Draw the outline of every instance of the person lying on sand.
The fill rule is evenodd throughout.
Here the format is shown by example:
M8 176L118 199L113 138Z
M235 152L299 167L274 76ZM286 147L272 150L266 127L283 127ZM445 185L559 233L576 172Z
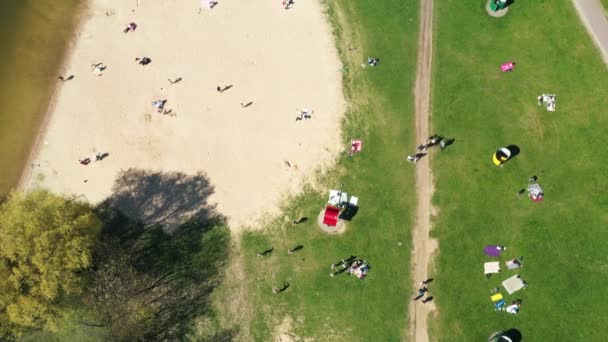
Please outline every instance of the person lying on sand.
M136 59L135 57L135 61L139 61L139 63L137 64L145 66L151 63L151 59L148 57L140 57L142 58L137 57Z
M164 106L167 101L168 100L159 100L161 99L154 101L153 100L152 105L157 108L157 112L160 113L163 111Z
M93 73L94 73L99 76L101 76L103 71L107 68L103 63L97 63L91 65Z

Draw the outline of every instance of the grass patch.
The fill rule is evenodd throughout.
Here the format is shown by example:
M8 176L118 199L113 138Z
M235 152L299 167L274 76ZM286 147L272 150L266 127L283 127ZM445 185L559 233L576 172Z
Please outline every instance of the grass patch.
M320 189L307 188L302 195L290 200L284 211L285 218L278 218L263 231L244 233L241 241L247 278L247 292L254 309L250 326L253 340L268 340L277 335L308 337L316 340L389 341L401 339L406 331L410 286L411 227L413 220L414 192L414 175L412 166L405 161L406 147L414 147L413 84L415 72L418 19L418 2L357 0L327 3L330 19L333 23L342 59L349 71L345 74L344 85L350 105L344 124L343 139L346 147L350 138L364 138L364 151L353 158L342 156L334 170L322 177ZM315 224L326 200L327 190L341 185L344 191L360 197L360 209L344 234L339 236L325 235ZM333 279L329 276L331 264L352 254L365 259L371 264L371 271L365 281L341 274ZM368 56L380 57L379 67L364 69L360 66ZM278 295L272 295L271 287L280 285L285 281L291 284L288 290ZM271 247L275 251L269 258L257 258L256 253ZM309 221L292 227L291 220L307 215ZM301 251L288 256L287 250L297 245L305 246Z
M434 201L441 208L433 231L440 244L436 282L436 301L439 307L439 320L432 331L439 341L483 341L494 331L511 328L520 329L526 341L598 341L604 339L605 323L608 318L604 305L608 292L605 285L608 275L608 247L607 180L608 140L605 134L608 78L604 64L569 1L556 1L515 2L506 17L499 19L489 17L485 12L485 2L445 1L436 5L433 105L433 122L436 132L456 137L456 143L432 161L437 183ZM493 311L489 290L517 272L531 285L511 296L502 291L508 301L521 297L524 306L518 316ZM524 256L524 268L519 272L506 270L503 263L503 273L487 280L483 275L483 247L487 244L504 244L509 248L501 263L509 257ZM515 195L532 175L537 175L546 193L546 202L537 204ZM500 169L491 164L491 155L498 147L515 144L521 148L521 154ZM536 104L536 96L542 93L557 93L557 112L549 113ZM511 60L518 62L514 73L500 74L499 64Z
M605 11L608 11L608 0L600 0L601 3Z

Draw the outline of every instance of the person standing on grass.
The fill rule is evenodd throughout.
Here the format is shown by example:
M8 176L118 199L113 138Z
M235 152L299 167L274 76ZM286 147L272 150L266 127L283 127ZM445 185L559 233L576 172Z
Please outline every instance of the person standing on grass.
M416 163L423 157L421 156L427 155L424 153L419 153L412 155L408 155L407 157L407 161L414 163Z
M273 252L274 248L270 247L272 248L266 250L262 252L256 253L257 257L264 257L271 254Z
M293 220L292 223L293 226L300 224L307 221L309 219L306 217L301 217L297 220ZM290 164L289 166L291 166Z
M291 254L296 252L302 249L304 247L301 245L297 245L299 246L296 246L290 249L288 249L288 254Z
M273 294L275 295L284 291L290 286L290 284L286 282L284 282L282 287L280 288L274 287L273 285L272 290Z

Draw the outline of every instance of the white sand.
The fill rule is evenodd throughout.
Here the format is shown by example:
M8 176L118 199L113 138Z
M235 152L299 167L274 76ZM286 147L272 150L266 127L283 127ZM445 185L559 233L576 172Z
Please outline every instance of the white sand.
M264 214L275 212L283 195L297 191L314 170L330 163L343 148L340 143L340 124L344 109L339 61L329 26L319 0L297 1L291 10L283 10L280 0L220 0L215 8L198 13L200 2L195 0L93 0L65 67L59 74L75 74L75 79L60 86L46 130L42 134L22 182L24 188L42 186L61 193L80 195L95 204L110 196L117 172L131 168L168 172L177 171L190 175L203 171L216 189L210 199L229 220L232 230L252 224ZM160 98L169 100L165 107L178 114L174 117L158 114L150 102ZM314 108L313 119L295 122L296 108ZM90 64L101 62L108 66L101 77L92 74ZM135 32L122 34L125 24L134 21L138 26ZM133 60L141 56L151 57L152 63L144 67ZM96 152L107 152L110 156L100 162L94 162ZM221 94L216 91L216 86L231 84L235 86ZM79 165L78 160L87 157L93 160L88 166ZM179 84L169 85L167 78L184 78ZM248 108L241 108L240 102L255 102ZM106 10L115 13L107 17Z

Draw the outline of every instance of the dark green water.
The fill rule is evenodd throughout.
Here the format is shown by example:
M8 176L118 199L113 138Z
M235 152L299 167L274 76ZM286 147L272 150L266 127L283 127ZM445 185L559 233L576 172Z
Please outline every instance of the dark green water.
M0 40L2 44L0 55L0 195L9 191L15 186L24 167L47 108L66 47L76 23L80 0L0 0Z

